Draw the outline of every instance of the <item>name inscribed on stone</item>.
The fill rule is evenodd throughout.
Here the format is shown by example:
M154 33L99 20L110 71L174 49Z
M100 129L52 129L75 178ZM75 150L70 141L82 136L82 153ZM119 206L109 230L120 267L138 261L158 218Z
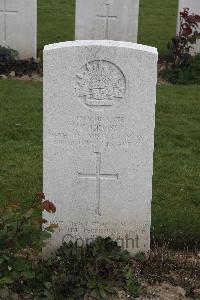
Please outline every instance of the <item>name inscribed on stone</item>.
M130 128L128 125L129 120L122 115L114 116L116 117L96 116L96 117L84 115L78 115L75 117L68 118L68 122L63 126L68 129L57 132L49 131L50 137L57 143L63 144L71 146L73 145L86 146L92 146L97 144L102 147L109 147L116 146L128 148L132 143L140 144L143 140L142 134L136 134L134 128Z

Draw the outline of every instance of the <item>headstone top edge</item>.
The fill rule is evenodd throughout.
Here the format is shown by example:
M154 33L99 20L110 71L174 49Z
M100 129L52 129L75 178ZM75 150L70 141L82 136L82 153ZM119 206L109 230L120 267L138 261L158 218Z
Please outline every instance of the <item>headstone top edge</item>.
M120 41L104 40L78 40L74 41L70 41L57 43L46 45L44 48L44 52L48 51L53 50L70 47L90 46L98 46L115 47L124 48L142 51L147 52L158 55L158 53L157 48L145 45L129 42Z

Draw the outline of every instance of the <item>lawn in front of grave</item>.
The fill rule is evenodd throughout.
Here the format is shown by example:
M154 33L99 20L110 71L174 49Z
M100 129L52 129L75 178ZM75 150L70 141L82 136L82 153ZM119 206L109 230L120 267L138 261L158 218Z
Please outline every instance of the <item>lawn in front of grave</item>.
M8 200L19 200L24 204L28 204L34 193L42 189L42 84L37 82L11 81L0 81L1 96L0 109L0 186L0 192L1 206Z
M157 90L157 107L156 120L155 143L154 171L153 184L153 208L152 212L153 224L155 228L155 233L157 237L163 236L166 238L176 239L176 243L189 245L194 243L197 239L199 243L199 233L200 223L199 219L200 209L200 177L199 173L200 165L200 134L199 130L200 118L200 109L199 105L200 97L200 85L191 85L189 86L160 86Z

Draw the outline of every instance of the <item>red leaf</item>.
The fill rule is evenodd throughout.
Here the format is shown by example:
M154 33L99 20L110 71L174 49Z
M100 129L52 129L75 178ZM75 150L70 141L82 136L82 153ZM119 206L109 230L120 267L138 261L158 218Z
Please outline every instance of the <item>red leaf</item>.
M190 36L188 35L192 34L192 29L190 27L186 27L182 29L182 35L186 36Z
M46 210L47 212L52 213L50 212L54 213L56 212L56 208L54 204L48 200L45 200L40 206L40 207L42 210Z
M200 22L200 15L195 15L195 20L196 22Z
M183 12L180 12L180 16L183 16L181 17L186 18L188 16L189 12L189 8L185 8L184 7Z
M188 13L182 12L180 12L180 15L184 18L186 18L188 15Z
M40 224L44 224L48 222L46 219L40 218L38 219L40 220L38 220Z
M36 196L42 199L45 199L45 194L43 192L39 192L35 194L37 195Z
M193 15L189 15L187 18L187 19L189 23L193 23L196 22L196 18L194 14Z

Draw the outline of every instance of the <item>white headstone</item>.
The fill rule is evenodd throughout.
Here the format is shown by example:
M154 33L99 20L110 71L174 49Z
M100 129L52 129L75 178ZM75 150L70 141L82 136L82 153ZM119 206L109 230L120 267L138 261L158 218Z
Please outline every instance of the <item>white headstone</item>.
M54 202L57 208L56 215L44 216L51 222L59 224L60 230L53 235L46 250L53 250L61 245L62 241L77 240L83 244L99 236L109 236L118 241L121 246L133 253L140 251L148 252L150 245L150 234L152 187L156 90L157 72L157 49L150 47L131 43L107 41L76 41L45 46L44 52L44 191L48 198Z
M139 0L76 0L76 13L75 38L78 40L113 40L118 41L137 42L138 28Z
M0 0L0 45L2 46L9 47L18 51L19 53L19 57L23 59L32 57L36 58L37 47L36 43L37 29L37 0Z
M183 11L184 8L189 8L189 14L196 14L200 15L200 0L179 0L178 10L177 25L177 34L179 34L180 22L180 17L179 13ZM191 49L191 54L195 54L200 53L200 39L198 39L196 44L191 46L195 49ZM198 30L200 33L200 24L198 23L199 24L199 28Z

